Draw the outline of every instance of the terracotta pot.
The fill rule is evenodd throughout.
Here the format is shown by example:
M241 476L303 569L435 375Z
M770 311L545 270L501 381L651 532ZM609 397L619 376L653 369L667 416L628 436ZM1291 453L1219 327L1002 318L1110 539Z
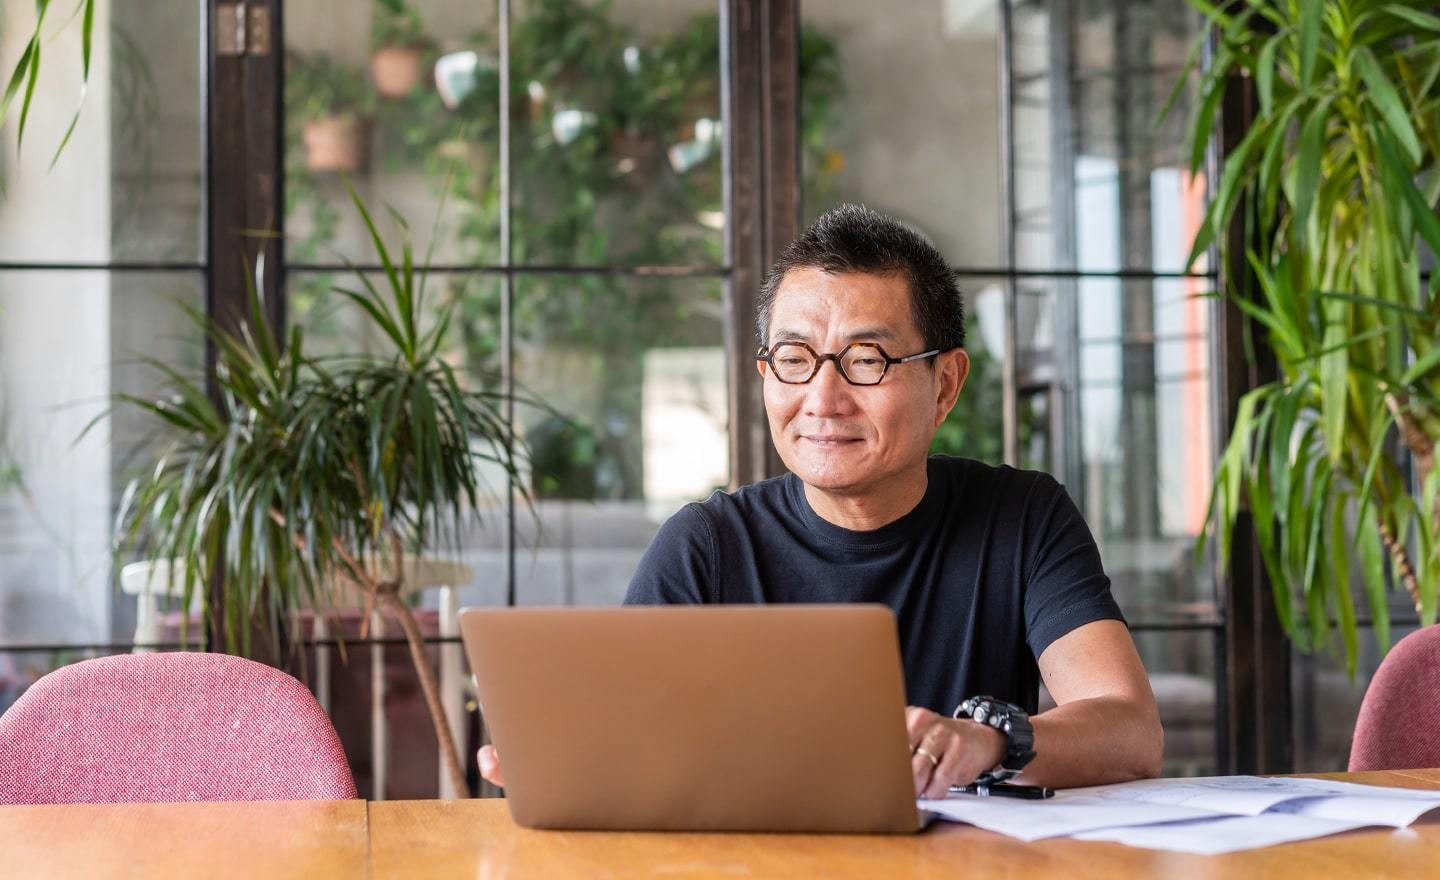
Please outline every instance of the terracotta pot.
M316 172L356 172L366 164L369 142L369 127L367 122L351 115L339 115L319 118L305 123L302 130L307 169Z
M377 93L382 97L395 98L404 96L417 86L423 77L421 49L407 46L390 46L376 49L370 59L371 76Z

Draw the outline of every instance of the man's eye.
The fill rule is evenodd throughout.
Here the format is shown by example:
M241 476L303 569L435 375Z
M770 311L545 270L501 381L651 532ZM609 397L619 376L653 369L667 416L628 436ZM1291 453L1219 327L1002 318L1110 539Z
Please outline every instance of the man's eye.
M863 356L852 359L851 363L855 366L871 367L880 365L882 362L880 358L871 356Z
M777 365L791 367L801 366L807 363L807 359L799 356L783 356L776 358Z

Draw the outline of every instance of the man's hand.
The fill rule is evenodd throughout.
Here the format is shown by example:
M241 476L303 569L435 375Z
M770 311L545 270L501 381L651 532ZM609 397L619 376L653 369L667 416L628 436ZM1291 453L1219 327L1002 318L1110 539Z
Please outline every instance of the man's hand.
M944 798L952 785L962 786L971 783L982 773L998 765L1004 758L1007 746L1005 735L997 730L970 720L946 718L930 710L918 707L908 707L906 719L917 797Z
M493 745L484 745L479 750L477 759L480 775L487 781L498 787L504 788L504 783L499 761L498 753Z

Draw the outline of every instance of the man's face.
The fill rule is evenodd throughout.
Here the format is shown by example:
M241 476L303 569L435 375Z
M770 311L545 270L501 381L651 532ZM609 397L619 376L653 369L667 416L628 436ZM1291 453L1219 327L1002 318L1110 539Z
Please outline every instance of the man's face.
M785 465L811 487L834 494L852 496L884 492L887 478L923 467L934 432L952 407L968 370L968 359L962 349L938 354L934 368L922 361L891 365L879 385L852 386L839 373L833 361L826 361L808 384L782 384L762 361L758 365L764 380L764 398L773 440ZM819 354L838 352L852 342L877 342L892 359L925 351L922 335L914 324L907 282L903 276L828 272L807 267L787 272L776 293L770 318L768 345L789 341L805 342Z

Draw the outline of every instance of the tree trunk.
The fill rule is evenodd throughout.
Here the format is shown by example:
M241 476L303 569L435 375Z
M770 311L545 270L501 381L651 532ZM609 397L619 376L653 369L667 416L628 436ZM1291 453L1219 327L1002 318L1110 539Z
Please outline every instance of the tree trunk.
M423 637L408 605L394 592L381 591L375 596L380 609L396 619L403 631L408 645L412 663L419 678L424 699L434 727L440 758L454 790L468 795L469 791L456 746L440 701L439 690L434 671L424 651Z

